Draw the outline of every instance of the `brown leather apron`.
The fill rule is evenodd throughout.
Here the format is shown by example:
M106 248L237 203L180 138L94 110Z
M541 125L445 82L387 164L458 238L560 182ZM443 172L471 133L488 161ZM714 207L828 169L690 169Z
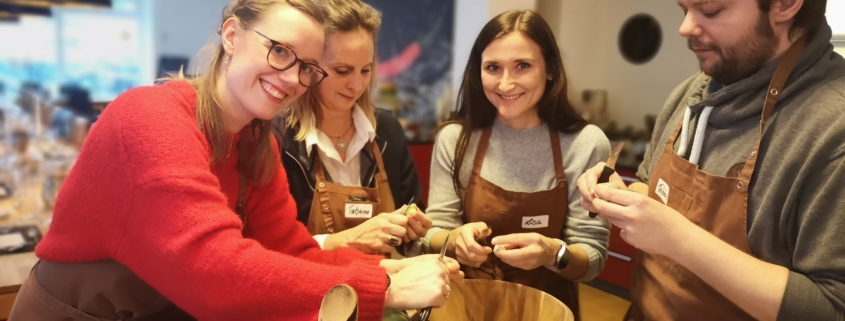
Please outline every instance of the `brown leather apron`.
M485 222L492 231L491 239L496 236L517 233L528 233L535 232L547 237L560 239L568 214L568 185L565 174L558 132L549 131L553 154L557 186L549 190L534 192L514 192L506 190L484 179L480 175L485 155L493 127L488 127L482 133L477 149L471 174L469 178L464 206L464 222ZM568 306L576 317L580 321L577 284L560 276L544 267L540 267L533 270L523 270L504 263L494 255L490 255L480 268L461 266L468 279L491 279L508 281L529 286L550 294ZM531 228L531 220L544 223L537 228Z
M316 186L307 228L312 235L336 233L357 226L373 216L383 213L392 212L396 209L384 167L382 155L376 143L371 140L370 145L378 167L375 188L352 186L345 186L326 181L323 165L319 157L315 157L314 168L313 168L316 180Z
M765 125L774 108L777 99L793 67L804 47L804 36L786 52L771 81L767 94L760 125L760 133L738 177L728 177L709 175L674 152L673 146L682 126L680 122L666 143L649 182L649 196L668 205L702 228L742 251L752 255L747 236L747 222L748 192L755 167ZM632 303L625 320L755 320L750 315L690 271L667 257L637 251L637 264L633 273L631 291Z
M66 321L70 320L101 321L186 321L195 319L172 303L127 268L116 261L109 260L84 263L60 263L41 261L34 267L28 279L23 283L17 297L9 319L13 321L37 320L42 321Z

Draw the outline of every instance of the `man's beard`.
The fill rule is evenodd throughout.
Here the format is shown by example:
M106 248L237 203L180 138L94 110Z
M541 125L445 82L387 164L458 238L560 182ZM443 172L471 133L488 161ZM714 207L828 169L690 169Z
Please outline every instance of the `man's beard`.
M752 34L744 36L734 45L724 49L714 44L706 44L699 42L695 39L688 39L688 46L692 51L692 48L709 48L719 55L720 59L709 71L704 70L702 65L700 65L703 71L721 84L728 85L735 83L752 75L764 67L774 55L778 44L778 39L769 23L768 15L762 12ZM703 60L699 58L701 64Z

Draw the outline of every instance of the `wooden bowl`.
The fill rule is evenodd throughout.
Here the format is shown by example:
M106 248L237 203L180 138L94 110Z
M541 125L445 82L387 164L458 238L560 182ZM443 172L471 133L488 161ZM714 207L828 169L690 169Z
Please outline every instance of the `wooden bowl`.
M514 283L494 280L482 280L474 279L451 283L452 292L443 307L433 309L429 321L436 321L539 321L552 320L559 321L573 321L574 317L570 309L560 301L545 292L526 286Z

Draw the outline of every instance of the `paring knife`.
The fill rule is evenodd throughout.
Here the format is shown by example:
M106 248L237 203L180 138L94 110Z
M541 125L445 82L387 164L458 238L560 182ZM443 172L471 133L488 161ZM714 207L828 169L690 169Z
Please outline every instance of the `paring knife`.
M428 307L423 309L420 313L420 321L427 321L432 309L432 307ZM449 235L447 233L447 235L440 252L439 259L442 262L446 252L446 250L448 246Z
M412 206L414 204L414 200L416 196L412 196L411 200L410 200L406 206L405 210L403 211L403 215L408 216L410 215L409 210Z
M624 144L624 142L619 142L616 146L611 153L601 174L597 182L598 184L605 183L609 182L610 176L615 173L615 166L616 162ZM594 219L598 214L590 211L589 216Z

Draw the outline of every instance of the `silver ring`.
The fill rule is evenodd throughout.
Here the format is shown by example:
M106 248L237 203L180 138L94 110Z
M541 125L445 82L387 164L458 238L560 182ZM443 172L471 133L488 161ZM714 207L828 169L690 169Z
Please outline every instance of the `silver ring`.
M446 295L444 295L444 297L448 297L451 294L452 290L450 286L449 285L445 285L447 286L447 289L448 291Z
M393 245L395 246L400 244L399 240L395 237L394 236L390 236L389 241L388 239L389 244Z

